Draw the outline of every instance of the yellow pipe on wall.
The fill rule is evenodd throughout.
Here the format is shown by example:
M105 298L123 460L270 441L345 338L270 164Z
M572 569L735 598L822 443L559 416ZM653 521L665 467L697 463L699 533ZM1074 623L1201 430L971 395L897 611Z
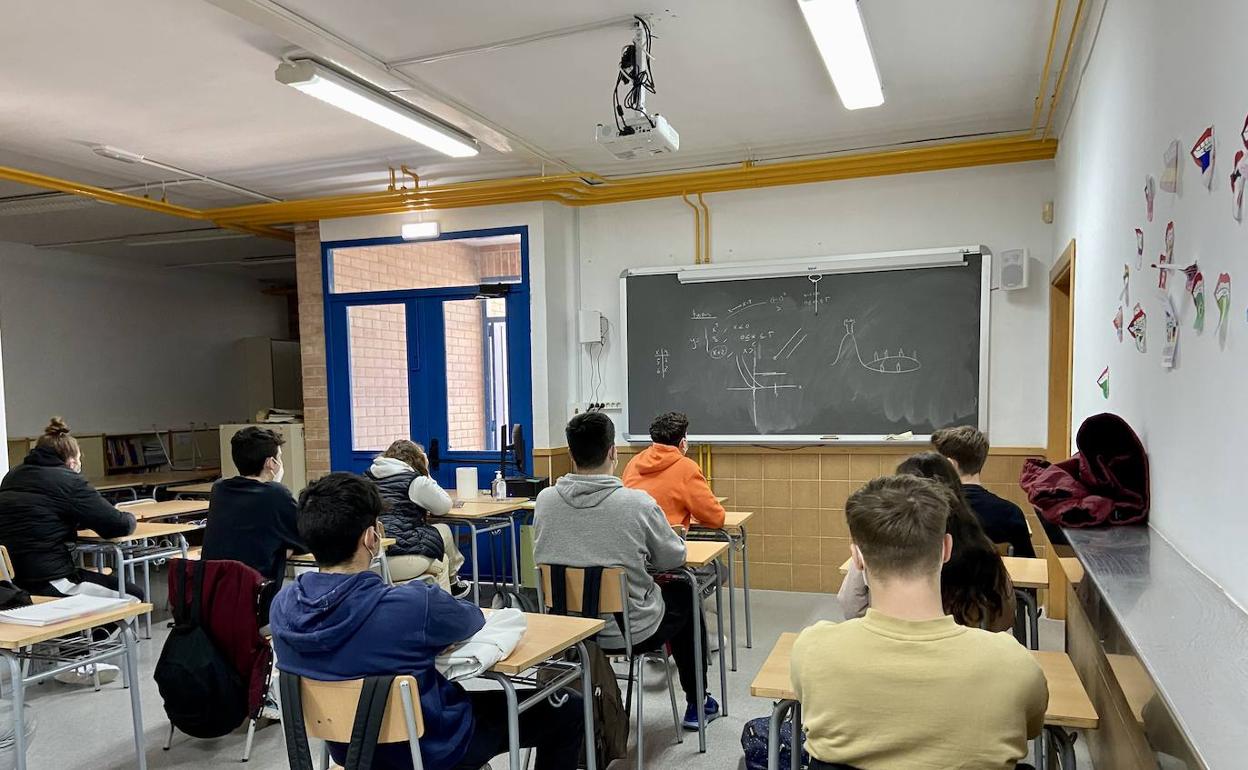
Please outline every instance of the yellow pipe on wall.
M709 208L703 198L703 193L699 192L697 196L698 205L702 208L703 217L702 221L704 234L702 239L703 243L703 263L708 265L711 261L711 216ZM709 462L709 447L708 449L708 464Z
M1047 86L1050 74L1053 56L1059 29L1064 0L1057 0L1049 39L1038 91L1035 98L1030 133L1034 135L1038 127L1043 108L1043 102L1044 92Z
M1050 102L1049 109L1041 139L1047 139L1055 116L1056 108L1068 71L1074 46L1083 22L1086 0L1079 0L1071 30L1061 65Z
M690 201L687 194L682 194L683 201L693 210L694 218L695 240L694 264L702 264L702 235L701 212L698 206Z

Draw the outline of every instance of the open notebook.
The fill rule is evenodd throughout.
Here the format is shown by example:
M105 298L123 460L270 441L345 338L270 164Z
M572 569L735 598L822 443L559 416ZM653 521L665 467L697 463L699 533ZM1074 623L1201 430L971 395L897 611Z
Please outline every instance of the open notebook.
M11 623L32 626L45 626L63 622L98 612L118 609L137 602L135 597L109 598L81 595L76 595L9 610L0 611L0 623Z

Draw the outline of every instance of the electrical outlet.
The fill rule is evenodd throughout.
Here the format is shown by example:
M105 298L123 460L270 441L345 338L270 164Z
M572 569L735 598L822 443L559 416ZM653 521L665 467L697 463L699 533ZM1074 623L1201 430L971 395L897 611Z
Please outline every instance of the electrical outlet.
M569 411L570 415L574 415L589 411L594 407L602 411L622 411L622 401L600 401L598 402L576 402L569 404Z

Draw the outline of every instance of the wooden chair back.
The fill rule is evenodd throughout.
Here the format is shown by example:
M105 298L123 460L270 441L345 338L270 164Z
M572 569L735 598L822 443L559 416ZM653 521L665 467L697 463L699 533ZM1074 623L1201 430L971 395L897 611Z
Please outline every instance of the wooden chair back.
M349 744L363 683L362 679L342 681L319 681L301 678L301 695L307 734L311 738ZM380 733L378 743L409 742L401 694L404 681L409 685L412 698L417 735L409 738L418 738L425 733L416 679L411 676L396 676L392 684Z
M626 609L624 571L619 568L603 568L601 586L599 594L599 612L605 614L623 613ZM583 610L585 570L571 567L566 570L567 611L579 613ZM542 594L546 609L553 608L552 573L550 565L537 565L541 576Z
M15 573L7 547L0 545L0 569L4 570L0 578L11 581L15 579Z

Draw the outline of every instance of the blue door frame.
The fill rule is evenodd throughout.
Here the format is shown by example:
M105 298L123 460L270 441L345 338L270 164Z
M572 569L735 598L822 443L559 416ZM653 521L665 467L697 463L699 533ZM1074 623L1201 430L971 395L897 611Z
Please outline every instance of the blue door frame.
M427 445L431 436L440 437L442 465L436 476L442 486L453 486L454 468L461 465L476 465L482 488L487 487L498 465L498 452L449 451L447 436L445 350L441 302L477 298L478 287L462 287L332 294L332 251L339 248L408 243L400 237L324 242L322 246L322 259L331 469L337 471L362 472L378 452L374 450L355 450L352 444L351 398L347 309L353 306L404 304L407 312L409 427L411 439ZM526 467L532 467L532 389L528 227L522 226L442 233L438 241L513 234L520 236L521 272L519 284L506 284L508 371L510 422L522 425L526 439Z

